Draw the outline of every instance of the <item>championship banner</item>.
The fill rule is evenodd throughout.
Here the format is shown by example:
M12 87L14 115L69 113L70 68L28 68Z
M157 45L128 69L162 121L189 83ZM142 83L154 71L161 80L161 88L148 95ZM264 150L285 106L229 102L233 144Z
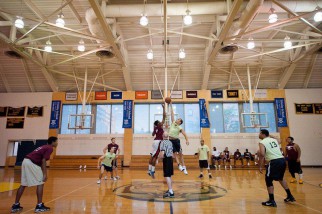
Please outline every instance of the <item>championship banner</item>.
M275 106L277 114L278 122L278 127L286 127L288 126L287 121L286 110L285 106L285 102L284 98L275 98Z
M35 106L33 107L28 107L27 112L27 117L42 117L43 115L43 106Z
M49 129L58 129L59 127L60 115L61 105L61 101L52 101L51 109L51 113Z
M207 110L206 106L205 99L199 99L199 103L200 115L200 127L203 128L210 128L210 126Z
M19 117L23 117L25 114L25 107L16 107L18 108L12 107L8 107L7 116Z
M124 100L123 103L123 123L122 128L132 128L132 123L133 107L133 101L131 100Z
M24 119L26 118L7 118L6 128L9 129L23 129L24 127Z

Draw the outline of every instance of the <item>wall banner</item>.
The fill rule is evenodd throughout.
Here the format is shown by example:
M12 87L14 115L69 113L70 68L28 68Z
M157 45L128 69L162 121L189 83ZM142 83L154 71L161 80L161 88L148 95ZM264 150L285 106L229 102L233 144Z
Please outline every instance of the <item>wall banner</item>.
M284 98L275 98L275 106L277 114L277 117L278 127L286 127L288 126L287 121L286 110L285 106L285 102Z
M53 102L52 100L51 111L51 115L50 120L49 129L57 129L59 128L60 118L61 103L62 102L58 100L54 100Z
M199 103L200 115L200 127L203 128L210 128L210 126L207 110L206 106L205 99L199 99Z
M132 128L132 124L133 110L133 101L131 100L124 100L123 103L123 123L122 128Z

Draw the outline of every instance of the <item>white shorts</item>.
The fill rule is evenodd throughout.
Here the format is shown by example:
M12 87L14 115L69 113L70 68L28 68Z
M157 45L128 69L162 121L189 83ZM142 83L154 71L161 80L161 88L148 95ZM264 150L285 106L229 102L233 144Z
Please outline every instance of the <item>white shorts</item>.
M152 150L150 154L151 154L151 156L157 155L156 154L158 151L160 142L162 141L160 140L154 140L152 146Z
M28 187L32 186L36 186L44 184L43 179L43 173L41 167L35 164L29 159L27 159L25 158L22 163L22 167L21 184L22 186L26 186Z

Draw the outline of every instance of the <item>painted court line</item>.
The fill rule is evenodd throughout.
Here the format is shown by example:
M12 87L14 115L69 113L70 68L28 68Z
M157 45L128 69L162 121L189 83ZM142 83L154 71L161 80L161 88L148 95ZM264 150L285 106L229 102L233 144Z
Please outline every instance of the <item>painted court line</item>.
M291 202L291 203L299 205L310 210L320 213L322 213L322 211L317 210L313 208L307 206L297 202ZM283 196L275 193L273 194L283 199L286 197ZM267 189L259 188L261 190L265 192L267 192Z
M62 198L73 193L85 188L91 185L93 185L93 183L90 183L84 186L74 190L70 192L60 196L56 198L46 202L46 204L47 204ZM30 209L26 211L21 213L21 214L31 212L29 211L34 211L34 208L33 208L31 209Z

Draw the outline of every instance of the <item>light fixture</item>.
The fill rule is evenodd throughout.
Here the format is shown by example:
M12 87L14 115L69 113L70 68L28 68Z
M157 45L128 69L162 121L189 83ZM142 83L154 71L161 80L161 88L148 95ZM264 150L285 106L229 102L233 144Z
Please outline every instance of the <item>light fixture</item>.
M283 39L285 40L284 44L284 48L286 49L290 49L292 46L292 41L291 43L290 38L291 37L287 36Z
M145 26L147 26L149 22L148 18L147 17L147 16L142 14L141 18L140 19L140 25Z
M56 20L56 26L60 27L64 27L65 23L64 18L64 16L62 12L58 15L58 18Z
M152 60L153 58L153 52L150 48L150 50L148 50L147 57L147 59Z
M191 25L192 23L192 16L190 14L191 11L188 9L186 11L186 15L184 17L184 24L187 25Z
M255 44L252 37L251 38L250 36L249 41L247 44L247 48L249 49L253 49L255 46Z
M85 47L84 42L82 39L80 41L79 40L78 51L83 52L85 51Z
M23 18L19 16L17 16L17 19L15 21L15 27L20 28L20 29L24 28L24 21L22 20Z
M46 43L46 44L44 48L45 51L48 52L52 52L52 48L50 40L49 39Z
M278 18L277 14L275 13L275 9L273 8L270 9L270 14L268 19L269 23L273 23L277 22Z
M314 20L315 22L319 22L322 21L322 12L320 11L316 12L316 14L314 16ZM317 7L316 10L320 9L321 8Z
M183 48L179 50L179 57L180 59L184 59L186 56L186 54Z

